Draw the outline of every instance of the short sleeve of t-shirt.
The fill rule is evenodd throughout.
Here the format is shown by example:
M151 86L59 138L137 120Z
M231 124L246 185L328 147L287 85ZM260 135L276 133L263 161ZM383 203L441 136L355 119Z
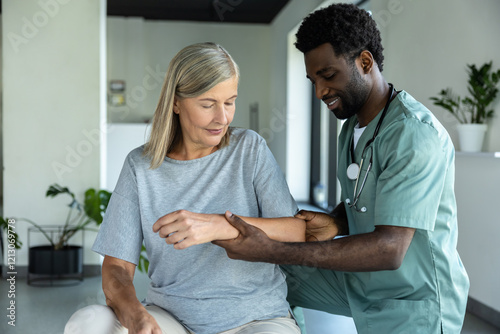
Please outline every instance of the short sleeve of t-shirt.
M191 161L175 161L167 159L161 167L155 170L149 170L149 163L142 153L142 147L133 150L127 157L115 189L112 195L99 233L92 249L100 254L119 258L138 265L143 238L148 240L150 225L164 214L181 209L197 212L210 213L222 213L226 210L233 210L235 214L263 217L275 217L292 216L298 211L297 206L290 193L283 174L263 138L253 131L234 128L230 145L209 156ZM161 204L164 209L158 209Z
M375 210L375 225L390 225L433 230L444 185L446 172L449 165L448 157L440 139L439 130L433 127L432 125L411 117L393 123L386 129L376 145L381 158L379 165L381 172L377 179Z
M262 138L258 149L258 154L254 174L254 186L259 206L259 216L264 217L275 217L292 216L297 213L298 209L296 204L289 191L285 178L274 157Z
M99 254L115 257L137 265L138 263L143 239L139 203L135 176L130 153L125 162L119 177L116 188L113 192L104 217L103 222L92 249Z

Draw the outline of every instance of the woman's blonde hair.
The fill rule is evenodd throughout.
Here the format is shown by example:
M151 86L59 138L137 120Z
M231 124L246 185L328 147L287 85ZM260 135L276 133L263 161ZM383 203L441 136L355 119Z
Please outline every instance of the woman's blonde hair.
M227 51L221 46L214 43L208 42L190 45L181 50L171 61L165 77L157 107L153 117L151 135L145 146L144 155L151 159L150 168L154 169L160 166L166 156L181 139L181 129L178 115L173 112L174 98L191 98L201 95L220 83L232 78L239 78L239 68ZM229 144L230 130L228 130L218 146L219 149Z

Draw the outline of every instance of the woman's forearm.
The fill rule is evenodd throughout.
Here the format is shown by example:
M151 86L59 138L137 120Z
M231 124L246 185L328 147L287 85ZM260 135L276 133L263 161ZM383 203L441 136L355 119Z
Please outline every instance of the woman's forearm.
M160 237L165 239L166 243L173 245L177 249L184 249L194 245L202 244L216 240L228 240L238 237L239 232L228 222L223 214L207 214L195 213L185 210L178 210L164 216L157 220L153 226L153 231L159 234ZM305 221L294 217L268 218L264 218L242 217L249 223L261 229L271 238L278 241L287 242L300 242L305 241Z
M147 312L136 296L136 292L133 283L133 278L135 269L135 265L122 260L106 256L102 266L102 285L106 300L106 304L112 308L122 325L128 328L131 326L130 322L135 318L131 315L137 315L143 312Z
M306 225L304 220L292 217L268 218L240 217L248 223L261 229L273 240L285 242L305 242L305 231Z
M291 217L265 218L261 218L241 216L247 223L257 227L262 230L273 240L284 242L304 242L306 237L306 222L302 219ZM218 240L224 240L233 239L237 237L239 233L226 219L223 215L205 215L208 216L212 216L212 221L217 228L212 229L213 233L209 241Z

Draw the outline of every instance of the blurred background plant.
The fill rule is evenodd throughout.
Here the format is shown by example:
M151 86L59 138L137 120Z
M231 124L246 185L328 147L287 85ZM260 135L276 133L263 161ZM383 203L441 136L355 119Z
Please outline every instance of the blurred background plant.
M57 184L54 184L49 186L45 196L53 198L60 195L66 195L70 197L72 201L68 204L69 210L65 223L61 227L59 233L54 234L50 234L45 231L43 225L36 224L32 219L12 217L6 218L0 217L0 227L4 230L8 230L8 223L9 219L26 222L32 225L41 232L55 250L61 249L68 245L69 240L79 231L86 230L98 231L98 229L90 226L94 225L97 227L102 223L103 217L110 199L111 193L105 190L97 190L93 188L89 188L85 192L83 203L78 201L74 193L70 191L67 187L63 187ZM15 247L18 249L23 246L16 232L10 232L15 238Z
M489 118L493 117L494 110L489 108L490 104L494 101L497 95L498 91L497 85L500 79L500 69L492 72L492 61L482 65L479 69L473 64L467 64L468 84L467 88L470 96L463 98L453 92L451 88L444 89L439 92L438 97L432 97L429 99L433 101L434 105L440 106L451 113L461 124L485 124Z

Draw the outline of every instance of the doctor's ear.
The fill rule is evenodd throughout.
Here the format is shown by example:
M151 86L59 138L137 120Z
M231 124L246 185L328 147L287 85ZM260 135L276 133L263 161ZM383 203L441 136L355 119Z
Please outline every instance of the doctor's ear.
M374 59L372 54L367 50L363 50L359 56L360 63L364 73L366 74L370 73L373 67L374 63Z

